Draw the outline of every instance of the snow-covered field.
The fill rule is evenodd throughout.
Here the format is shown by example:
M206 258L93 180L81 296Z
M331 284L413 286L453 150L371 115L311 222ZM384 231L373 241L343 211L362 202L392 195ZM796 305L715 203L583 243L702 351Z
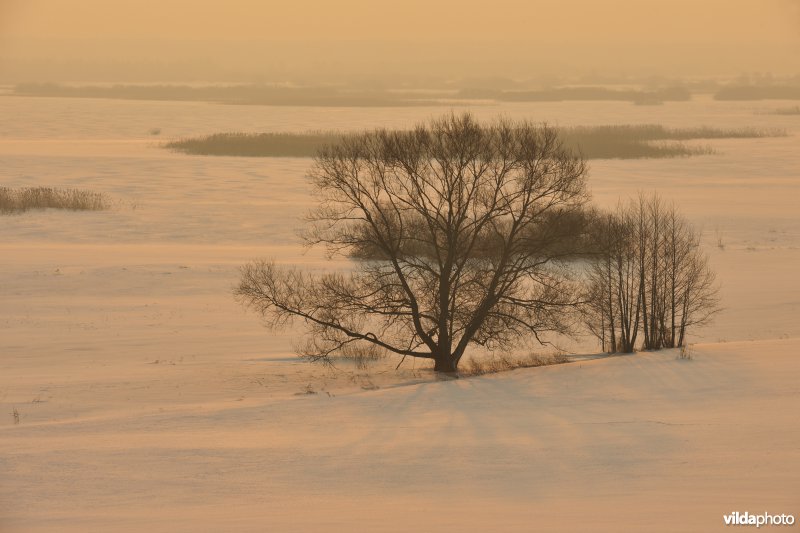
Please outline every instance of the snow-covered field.
M5 98L0 98L0 185L80 187L106 193L116 202L111 211L90 213L34 212L0 218L0 531L303 531L624 530L709 531L723 527L723 513L792 513L800 519L800 287L800 127L796 117L757 114L758 105L700 101L644 107L621 103L523 104L474 108L478 118L503 114L563 124L658 123L670 126L787 127L791 137L709 142L719 154L678 160L592 161L590 183L597 203L609 205L640 190L658 190L705 230L705 244L722 286L723 311L714 324L694 337L693 360L678 360L673 351L593 360L456 381L438 381L429 371L406 364L398 373L380 365L368 371L347 368L337 373L297 361L291 352L297 331L268 332L230 296L240 263L262 256L319 266L323 257L298 246L295 232L313 199L303 178L309 160L191 157L158 149L160 138L238 130L291 131L409 125L444 109L317 109L221 106L191 103ZM582 354L598 349L584 338ZM147 135L158 126L162 137Z

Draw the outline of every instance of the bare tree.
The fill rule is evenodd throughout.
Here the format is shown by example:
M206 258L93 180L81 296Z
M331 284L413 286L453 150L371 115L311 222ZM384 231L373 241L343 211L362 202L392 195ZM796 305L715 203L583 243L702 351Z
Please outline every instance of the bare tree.
M571 311L578 305L579 294L567 268L568 249L563 246L565 228L574 227L575 213L588 201L585 186L586 167L582 159L564 148L555 130L525 122L499 121L483 126L468 114L443 117L409 131L374 131L345 137L340 143L321 150L309 175L321 201L310 217L310 229L304 236L308 244L325 246L330 255L357 258L350 273L313 274L261 260L244 266L236 295L245 304L259 312L272 325L298 317L308 325L311 339L304 354L313 358L328 358L354 343L365 343L399 355L432 359L437 371L453 372L470 344L504 348L526 334L545 342L541 335L547 332L569 333Z
M635 247L631 245L635 237L635 230L629 212L621 208L614 214L610 213L597 217L594 230L596 236L595 241L600 250L588 271L588 294L586 299L587 327L601 341L603 351L628 353L634 350L639 330L641 313L640 282L640 269Z
M715 277L700 249L699 235L673 206L668 206L655 194L649 197L643 196L598 219L595 230L601 251L589 269L586 321L589 330L600 340L604 350L615 352L632 352L636 347L637 338L641 332L643 349L656 349L683 346L687 329L706 324L718 309Z

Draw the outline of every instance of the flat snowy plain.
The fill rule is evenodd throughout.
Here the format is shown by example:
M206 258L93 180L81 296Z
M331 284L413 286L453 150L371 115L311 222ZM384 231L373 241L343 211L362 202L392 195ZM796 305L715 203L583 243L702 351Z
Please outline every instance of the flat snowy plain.
M499 114L566 125L656 123L668 126L786 127L789 137L708 141L717 154L690 158L591 162L590 184L597 204L609 206L640 191L657 190L704 230L704 246L719 277L723 309L714 324L692 337L692 360L679 360L675 351L590 359L598 347L587 338L576 342L574 363L445 382L408 362L396 373L388 365L334 372L298 361L291 351L298 331L269 332L232 300L238 265L257 256L322 267L324 257L297 244L302 215L314 202L304 178L309 159L211 158L174 154L157 147L163 139L225 131L299 131L330 128L405 127L448 109L335 109L244 107L192 103L49 99L2 97L0 101L0 185L75 187L104 192L115 201L112 210L94 213L39 211L0 218L0 531L578 531L711 531L724 528L722 515L738 511L800 514L800 201L800 125L795 117L758 113L790 103L720 103L704 99L655 107L616 103L522 104L476 107L473 113L487 119Z

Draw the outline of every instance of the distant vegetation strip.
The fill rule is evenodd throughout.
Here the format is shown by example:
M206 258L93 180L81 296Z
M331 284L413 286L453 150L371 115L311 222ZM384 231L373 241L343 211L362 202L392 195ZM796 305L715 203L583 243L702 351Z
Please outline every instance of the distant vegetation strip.
M564 87L534 90L507 90L463 89L458 93L458 97L472 99L487 99L510 102L563 101L625 101L644 104L651 103L661 103L667 101L687 101L691 99L691 94L688 89L678 86L652 90L630 89L619 89L591 86L581 86L579 87Z
M800 115L800 106L796 106L790 107L779 108L772 110L767 111L761 113L765 114L780 115Z
M98 98L144 100L202 101L233 104L255 105L348 107L411 106L426 106L459 103L465 104L475 100L491 100L501 102L605 101L625 101L640 104L661 103L667 101L685 101L691 99L691 93L687 88L679 86L650 90L640 89L622 89L592 86L564 87L529 90L508 90L477 88L467 88L424 92L379 90L327 86L307 87L293 87L262 85L222 85L200 86L178 85L123 85L101 86L87 85L77 86L49 83L30 83L16 85L12 94L19 96Z
M176 85L123 85L101 86L76 86L48 83L31 83L16 85L12 94L19 96L94 98L138 100L185 101L201 101L228 104L255 105L335 107L396 107L441 105L442 101L416 93L373 90L353 90L334 87L289 87L262 85L222 85L200 86Z
M713 153L709 147L688 145L681 141L700 139L747 138L786 136L785 130L752 128L722 129L708 127L688 128L668 128L658 125L619 125L615 126L584 126L561 129L562 137L567 145L581 152L587 159L622 159L674 157L699 155ZM219 133L201 137L181 139L164 144L164 148L195 155L260 157L313 157L321 147L337 142L346 133L333 131L318 131L302 133Z
M18 96L96 98L139 100L197 101L247 105L350 107L379 107L430 106L459 103L466 104L479 100L503 102L608 101L622 101L640 104L656 104L672 101L688 101L695 92L711 92L716 100L736 100L740 101L773 99L800 100L800 84L793 82L785 84L736 85L699 87L678 84L656 88L624 88L586 85L543 88L500 88L463 86L421 92L406 90L371 89L360 87L326 86L281 86L261 84L209 85L202 86L171 84L70 85L53 83L26 83L16 85L10 94Z
M343 137L344 133L332 131L327 132L314 131L302 133L217 133L206 136L181 139L169 142L162 146L168 149L195 155L262 157L313 157L321 147L337 142Z
M794 85L743 85L739 86L731 86L725 87L717 91L713 97L717 100L736 100L740 101L759 100L800 100L800 86Z
M16 188L0 187L0 214L13 214L35 209L41 209L50 208L70 210L100 210L107 209L110 205L108 199L101 193L86 190L43 187L36 187Z

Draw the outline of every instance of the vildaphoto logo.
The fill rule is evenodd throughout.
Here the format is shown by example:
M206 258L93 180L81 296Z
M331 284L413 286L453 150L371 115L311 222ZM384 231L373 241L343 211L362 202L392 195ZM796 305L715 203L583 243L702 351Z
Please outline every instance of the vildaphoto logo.
M790 526L795 524L795 516L788 514L781 514L771 515L767 513L759 514L751 514L747 512L742 513L734 512L723 516L725 525L742 525L759 527L769 525L784 526Z

